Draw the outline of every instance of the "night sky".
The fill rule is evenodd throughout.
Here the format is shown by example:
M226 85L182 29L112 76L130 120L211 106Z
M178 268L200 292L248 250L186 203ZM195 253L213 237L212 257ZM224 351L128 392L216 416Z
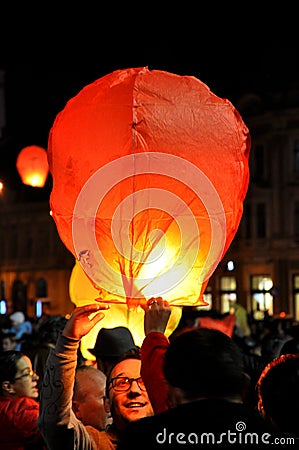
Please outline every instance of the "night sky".
M153 8L146 15L136 9L128 22L116 6L109 11L93 9L91 4L83 10L78 9L75 21L68 11L55 10L42 12L36 11L31 17L27 7L18 12L18 17L0 15L2 24L0 38L0 69L5 71L6 126L0 149L0 177L10 184L13 189L18 189L21 183L15 168L16 155L24 146L36 144L46 148L49 132L56 116L64 107L67 101L75 95L86 85L115 70L133 67L147 66L151 70L164 70L178 74L195 76L208 85L215 94L234 102L243 94L249 92L264 95L272 91L285 89L299 82L299 40L296 11L281 6L275 11L253 11L242 5L242 11L224 9L220 12L218 4L207 13L193 6L199 2L192 3L192 8L187 3L176 10L171 9L162 11Z

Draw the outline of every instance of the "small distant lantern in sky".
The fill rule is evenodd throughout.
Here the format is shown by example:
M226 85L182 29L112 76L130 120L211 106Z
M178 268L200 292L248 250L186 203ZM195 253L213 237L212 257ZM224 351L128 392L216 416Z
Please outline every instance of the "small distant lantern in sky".
M17 158L16 165L19 174L23 183L30 186L43 188L44 186L49 172L49 168L46 149L35 145L31 145L23 148L20 152Z

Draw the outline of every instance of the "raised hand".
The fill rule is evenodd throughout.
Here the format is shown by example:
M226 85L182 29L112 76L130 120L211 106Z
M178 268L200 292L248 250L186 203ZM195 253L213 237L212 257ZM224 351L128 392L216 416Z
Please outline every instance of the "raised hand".
M100 311L107 311L110 307L109 305L97 304L90 304L88 305L82 306L75 308L67 322L64 329L62 334L67 337L80 340L84 336L101 320L106 316Z
M161 297L156 297L158 298L153 298L149 299L147 303L143 308L145 312L144 321L144 331L146 336L151 332L157 332L164 333L166 329L169 318L171 314L171 310L168 302Z

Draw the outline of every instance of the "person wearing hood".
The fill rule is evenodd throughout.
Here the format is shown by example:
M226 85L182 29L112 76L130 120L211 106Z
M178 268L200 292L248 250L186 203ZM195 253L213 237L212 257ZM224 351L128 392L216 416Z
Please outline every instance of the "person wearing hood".
M18 341L16 349L20 351L22 346L22 341L25 337L27 335L31 335L32 333L32 325L30 321L26 319L24 313L20 311L17 311L10 315L10 320L12 325L9 331L15 333L17 341Z

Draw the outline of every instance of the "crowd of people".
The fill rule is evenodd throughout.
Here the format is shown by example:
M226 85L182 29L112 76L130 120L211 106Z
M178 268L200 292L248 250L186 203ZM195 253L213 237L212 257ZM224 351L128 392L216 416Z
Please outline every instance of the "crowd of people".
M75 308L69 319L61 316L50 316L40 319L39 323L23 326L23 333L17 335L16 322L7 321L2 329L0 359L0 449L54 450L58 449L93 450L122 450L197 447L203 448L263 448L268 445L297 448L299 444L299 340L296 326L285 328L279 320L266 323L255 333L248 323L241 329L234 309L224 316L214 311L204 314L185 307L180 324L168 338L165 332L172 308L161 297L150 299L144 307L144 325L145 337L141 347L135 345L132 335L126 327L101 328L93 349L89 349L97 361L85 361L80 351L81 339L93 329L109 312L109 306L100 302ZM31 322L18 312L12 315L23 323Z

